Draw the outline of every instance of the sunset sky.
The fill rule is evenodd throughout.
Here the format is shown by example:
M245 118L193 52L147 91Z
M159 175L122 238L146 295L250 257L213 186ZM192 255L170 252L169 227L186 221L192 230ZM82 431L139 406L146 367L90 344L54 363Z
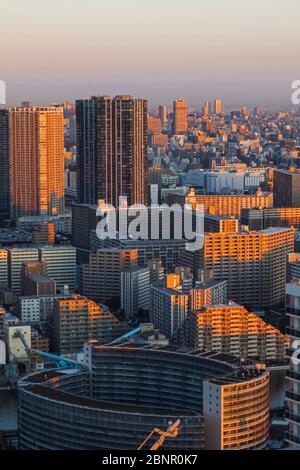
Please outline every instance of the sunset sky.
M191 106L200 106L204 100L220 96L228 106L237 104L290 105L291 82L300 78L300 36L299 32L300 0L252 0L248 2L237 0L113 0L0 0L0 79L7 81L8 104L16 104L25 99L40 104L88 96L92 94L114 94L127 93L148 98L153 105L164 103L168 104L176 97L185 97Z

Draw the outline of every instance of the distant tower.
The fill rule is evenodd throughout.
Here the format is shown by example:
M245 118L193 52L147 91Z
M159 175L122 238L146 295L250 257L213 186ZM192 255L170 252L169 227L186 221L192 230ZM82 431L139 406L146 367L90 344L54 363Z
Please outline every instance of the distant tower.
M168 120L168 108L165 106L161 106L163 105L159 106L159 116L162 125L166 124Z
M207 116L211 114L212 109L211 102L207 101L204 104L203 108L202 109L202 114L203 116Z
M45 107L34 107L29 106L10 108L9 113L10 166L11 176L11 210L13 219L28 215L55 215L63 212L64 208L64 132L63 109L57 106Z
M214 104L214 114L218 115L222 113L222 101L219 99L215 99Z
M175 135L182 135L186 133L188 128L187 117L187 102L183 99L177 99L179 100L175 100L173 105L174 109L174 116L173 131Z

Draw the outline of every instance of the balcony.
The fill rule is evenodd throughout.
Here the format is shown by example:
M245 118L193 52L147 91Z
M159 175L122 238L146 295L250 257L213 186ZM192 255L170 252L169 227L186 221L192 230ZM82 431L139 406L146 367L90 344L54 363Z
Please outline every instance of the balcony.
M300 425L300 416L294 414L289 412L286 413L286 418L289 420L294 422L295 423L299 423Z
M287 313L286 311L287 316L293 316L300 317L300 310L292 308L287 308Z
M287 370L286 375L287 378L289 378L300 381L300 373L298 373L292 370Z
M290 441L291 442L296 444L300 444L300 437L295 436L294 434L287 432L286 435L286 440Z
M296 401L300 403L300 395L293 392L287 391L286 394L286 398L292 400Z

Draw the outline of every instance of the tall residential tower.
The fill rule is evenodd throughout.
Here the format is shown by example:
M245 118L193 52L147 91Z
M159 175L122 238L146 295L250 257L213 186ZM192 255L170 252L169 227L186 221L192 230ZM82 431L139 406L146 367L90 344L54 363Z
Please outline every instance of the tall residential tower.
M64 206L64 142L63 109L57 106L43 107L24 106L11 108L9 112L9 132L11 187L11 214L14 219L29 215L55 215L63 212Z
M108 203L118 206L120 196L127 196L129 205L141 203L145 204L147 197L147 101L129 96L117 96L113 98L106 96L92 98L85 100L78 100L76 104L77 130L78 199L80 203L96 204L99 199L103 199Z

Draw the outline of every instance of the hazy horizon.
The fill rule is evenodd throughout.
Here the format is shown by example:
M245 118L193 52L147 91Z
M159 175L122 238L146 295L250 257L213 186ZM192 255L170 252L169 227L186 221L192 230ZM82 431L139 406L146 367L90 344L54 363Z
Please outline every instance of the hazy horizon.
M136 0L46 0L42 2L35 0L0 0L1 30L0 54L1 58L0 80L6 81L8 105L15 105L26 99L37 104L67 101L88 97L94 94L101 95L130 94L147 98L151 108L161 104L169 105L176 97L184 97L188 102L190 108L201 106L204 101L220 97L227 107L242 105L259 105L267 107L291 106L291 82L300 78L297 58L300 51L300 37L298 31L300 12L300 0L255 0L241 5L239 0L216 0L210 3L192 0L153 0L147 3Z

